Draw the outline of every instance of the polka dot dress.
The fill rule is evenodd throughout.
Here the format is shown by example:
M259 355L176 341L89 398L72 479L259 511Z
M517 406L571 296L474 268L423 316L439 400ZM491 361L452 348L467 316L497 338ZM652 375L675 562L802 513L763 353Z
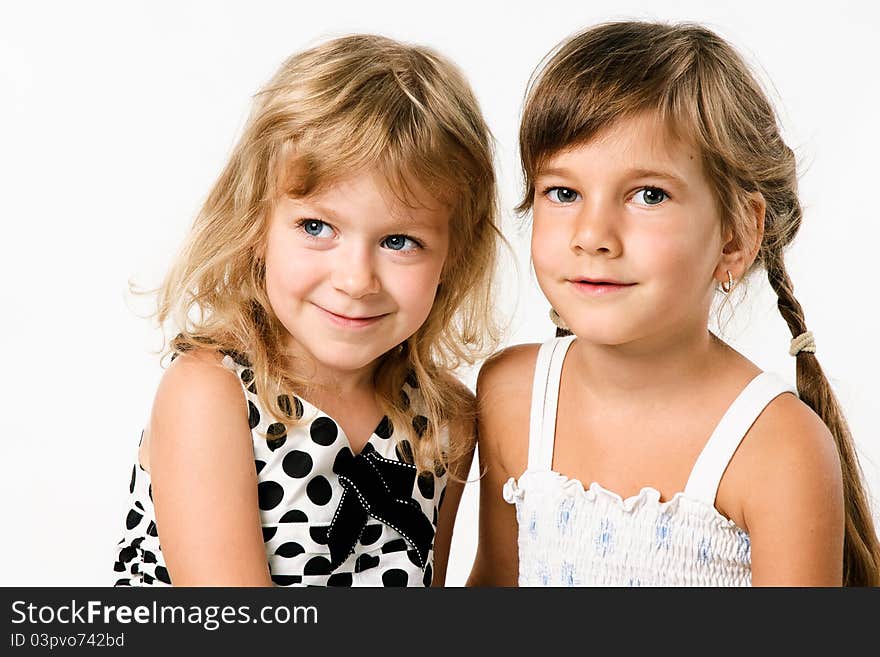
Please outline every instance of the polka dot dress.
M306 421L284 426L261 408L253 383L254 374L245 358L233 353L224 357L223 364L239 376L247 399L254 454L263 537L272 580L277 586L429 586L432 578L433 542L439 508L444 497L447 473L442 469L416 476L408 431L399 431L384 417L359 455L354 454L344 433L333 419L303 399L290 395L282 397L281 406L293 417ZM172 585L163 557L152 502L150 475L136 461L131 474L129 506L123 537L117 545L114 569L116 586ZM413 411L413 430L421 435L427 423L416 382L411 378L401 391Z

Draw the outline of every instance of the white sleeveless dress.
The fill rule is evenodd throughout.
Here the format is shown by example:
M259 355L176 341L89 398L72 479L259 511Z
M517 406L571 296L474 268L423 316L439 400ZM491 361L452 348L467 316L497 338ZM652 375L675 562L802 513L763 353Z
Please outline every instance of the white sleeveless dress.
M741 440L768 403L781 393L797 391L774 373L760 373L741 392L722 417L694 465L684 491L661 503L659 490L646 486L636 495L625 499L594 481L587 488L580 482L552 470L557 402L563 361L574 336L566 336L542 344L537 359L532 395L528 466L518 480L510 478L503 487L504 500L515 505L518 524L519 586L751 586L750 539L746 532L716 510L714 503L720 479Z

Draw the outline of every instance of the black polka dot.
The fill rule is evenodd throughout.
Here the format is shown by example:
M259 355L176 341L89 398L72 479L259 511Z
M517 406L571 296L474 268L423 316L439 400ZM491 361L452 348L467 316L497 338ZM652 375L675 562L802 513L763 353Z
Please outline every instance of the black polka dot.
M324 446L328 446L334 443L338 434L338 428L334 421L328 417L319 417L314 420L310 427L310 434L313 441L317 444Z
M437 508L435 505L433 512L433 524L436 528L438 521L438 513Z
M401 390L400 393L400 398L401 404L404 409L408 409L410 406L410 399L405 391Z
M258 501L260 510L271 510L280 504L284 494L282 486L273 481L266 481L258 483Z
M420 492L425 499L433 499L435 491L434 480L434 475L430 472L421 472L417 478L417 485Z
M249 360L243 353L233 350L225 350L221 352L231 357L234 362L243 367L251 367L251 364Z
M243 369L240 375L241 380L247 385L247 389L252 393L256 394L256 390L255 385L253 382L254 378L254 372L250 369Z
M156 525L154 521L150 521L150 522L146 530L146 534L150 536L157 537L158 535L157 529Z
M136 527L140 522L143 518L143 515L137 511L132 509L129 512L126 518L126 527L130 530Z
M415 415L412 420L412 425L417 435L420 439L424 434L428 424L428 421L426 417L422 415Z
M328 578L327 582L327 586L336 587L351 587L353 582L353 578L351 573L335 573Z
M263 461L258 459L255 459L255 463L256 473L259 474L265 466L267 464Z
M291 397L288 395L279 395L277 399L279 407L286 416L290 417L294 416L298 419L302 417L303 413L303 407L301 401L297 398L293 396L293 406L291 403Z
M267 445L270 450L274 451L284 445L287 439L285 424L275 422L267 428Z
M444 485L443 489L441 491L437 505L438 509L441 508L445 497L446 486Z
M384 544L381 549L382 553L389 553L403 551L407 549L407 544L405 540L401 538L390 541Z
M418 389L419 387L418 380L414 371L411 368L406 375L405 381L411 388Z
M152 492L152 488L151 483L148 488L148 495L151 501L153 500Z
M144 563L157 563L157 559L156 555L152 552L148 550L144 550L143 555L143 559Z
M331 562L326 558L322 556L314 556L305 565L303 573L306 575L328 575L331 571Z
M332 487L326 478L322 475L318 475L311 480L307 486L307 496L315 505L322 506L328 503L332 496Z
M117 572L125 572L126 568L125 564L119 561L118 561L114 563L114 571Z
M382 525L367 525L361 535L360 540L361 545L370 545L378 541L382 534Z
M302 576L296 575L272 575L271 578L274 583L280 586L289 586L301 583L302 581Z
M328 542L328 536L329 526L314 526L309 529L310 536L315 543L322 545L326 545Z
M430 587L432 584L433 573L431 564L428 564L426 567L424 572L423 583L425 587Z
M417 550L413 549L409 549L411 550L407 550L407 556L411 563L417 567L422 568L422 564L420 560L420 556Z
M359 573L375 567L379 565L381 559L377 556L373 556L368 554L362 554L356 559L355 566L355 572Z
M262 529L262 533L264 542L267 542L272 539L277 532L277 527L267 527L263 526Z
M408 575L405 570L397 569L391 569L383 573L382 578L383 586L388 587L404 587L408 585Z
M156 566L155 571L156 578L160 581L167 584L171 584L171 580L168 572L166 568L162 566Z
M410 464L414 464L414 459L412 446L408 440L402 440L396 445L395 449L398 460L404 463Z
M302 478L306 476L311 472L313 465L312 457L306 452L296 450L292 450L286 454L282 462L282 468L287 475L293 478Z
M441 461L436 461L434 465L434 472L436 477L443 477L446 472L446 469L444 465Z
M140 548L141 544L145 539L144 535L139 537L132 540L131 545L136 548Z
M151 585L155 580L153 577L147 574L143 574L143 580L144 584Z
M135 501L135 507L141 511L144 511L144 508L141 502L139 501Z
M374 433L381 438L386 439L390 438L393 433L393 425L390 420L387 416L383 416L383 417L376 429Z
M333 470L334 473L339 473L346 462L351 461L354 457L351 450L348 446L344 446L337 454L336 458L334 459Z
M129 489L130 493L133 493L135 485L136 477L136 473L137 465L133 466L132 471L130 485Z
M117 587L132 586L128 579L118 579L114 584L115 587Z
M287 512L283 515L279 521L281 523L308 522L308 517L302 510L294 509Z
M250 429L254 429L258 425L260 421L260 414L256 406L248 399L248 420Z
M305 552L303 546L296 542L292 541L288 542L285 542L276 549L275 554L287 558L295 557Z

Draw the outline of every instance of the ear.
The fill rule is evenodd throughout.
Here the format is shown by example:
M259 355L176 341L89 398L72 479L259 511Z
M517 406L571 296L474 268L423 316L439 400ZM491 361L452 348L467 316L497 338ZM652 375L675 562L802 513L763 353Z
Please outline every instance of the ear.
M766 208L766 201L760 192L755 191L748 194L748 200L743 210L745 214L743 223L746 230L743 235L737 236L731 228L726 229L723 236L723 245L720 258L713 276L717 281L726 283L728 279L728 270L735 281L743 277L756 258L763 239Z

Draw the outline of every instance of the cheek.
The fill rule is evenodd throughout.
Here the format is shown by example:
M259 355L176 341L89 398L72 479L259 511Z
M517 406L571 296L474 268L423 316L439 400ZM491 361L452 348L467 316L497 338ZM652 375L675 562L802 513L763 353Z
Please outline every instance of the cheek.
M701 298L712 271L710 236L692 226L673 231L666 231L643 240L638 249L640 265L657 281L661 281L664 289L680 299L692 298L688 291L693 290L693 296Z
M536 275L540 278L547 272L551 272L556 269L560 261L560 252L566 249L564 238L558 231L554 231L548 227L535 216L531 239L531 255Z
M321 260L314 257L314 253L306 249L286 248L283 244L271 243L266 248L266 290L270 301L274 303L304 294L320 276L321 268Z
M435 298L440 277L441 266L433 262L430 266L420 267L414 267L405 272L396 271L388 275L385 280L385 290L395 301L400 311L412 316L426 317L430 310Z

